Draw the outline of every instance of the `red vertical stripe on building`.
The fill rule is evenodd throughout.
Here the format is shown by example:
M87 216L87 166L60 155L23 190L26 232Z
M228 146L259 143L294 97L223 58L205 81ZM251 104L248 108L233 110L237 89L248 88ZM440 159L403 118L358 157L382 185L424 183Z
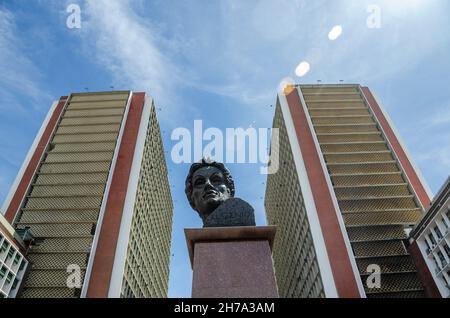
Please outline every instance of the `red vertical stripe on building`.
M328 255L335 283L339 297L354 298L361 298L344 238L337 216L337 212L334 206L332 198L320 160L319 153L313 138L313 133L310 129L308 123L298 92L295 90L286 96L296 132L297 137L301 151L318 216Z
M368 87L362 87L362 91L368 102L370 107L375 115L387 138L390 144L405 172L409 180L411 185L416 193L418 198L425 209L429 207L431 199L426 192L425 188L408 158L398 139L389 123L383 113L380 107Z
M94 260L86 297L91 298L106 298L108 295L117 244L128 185L139 128L145 100L145 93L133 93L123 133L108 195L98 241L95 252Z
M37 169L43 154L48 144L60 117L67 99L67 96L62 96L52 114L47 124L35 150L25 170L8 207L5 213L5 218L12 224L17 213L21 206L23 199Z
M408 251L413 259L416 267L419 278L423 285L426 296L430 298L442 298L438 288L436 285L432 275L430 272L428 267L421 253L416 241L408 247Z

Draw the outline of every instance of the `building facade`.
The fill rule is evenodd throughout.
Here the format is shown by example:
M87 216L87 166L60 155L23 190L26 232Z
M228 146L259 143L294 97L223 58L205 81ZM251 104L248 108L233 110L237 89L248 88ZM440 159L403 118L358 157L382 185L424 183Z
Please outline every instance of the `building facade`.
M3 216L3 215L0 211L0 298L15 298L19 291L28 270L28 265L29 263L26 257L26 246L18 234L10 225Z
M424 216L410 234L410 245L409 250L415 261L416 265L424 283L426 289L435 297L450 298L450 177L449 177L433 200L429 208Z
M173 209L160 131L152 99L147 94L127 91L92 93L75 93L61 99L53 104L32 146L4 205L6 219L17 229L29 228L35 239L35 245L29 251L28 256L32 266L19 297L163 297L167 296L172 217Z
M274 245L274 264L281 297L422 297L426 295L407 247L407 239L410 230L421 217L430 200L430 193L402 143L391 122L379 102L368 88L357 85L299 85L290 87L278 95L273 127L279 129L279 142L271 145L271 160L279 159L279 171L268 175L265 200L267 222L278 226L277 236Z

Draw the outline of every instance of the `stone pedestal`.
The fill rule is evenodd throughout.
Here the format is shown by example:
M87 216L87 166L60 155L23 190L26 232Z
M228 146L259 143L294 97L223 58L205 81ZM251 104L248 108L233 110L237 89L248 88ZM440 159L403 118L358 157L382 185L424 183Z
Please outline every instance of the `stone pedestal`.
M277 287L274 272L272 257L272 247L276 230L275 226L245 226L241 227L213 227L197 229L184 229L190 257L191 265L193 269L192 298L261 298L278 297Z

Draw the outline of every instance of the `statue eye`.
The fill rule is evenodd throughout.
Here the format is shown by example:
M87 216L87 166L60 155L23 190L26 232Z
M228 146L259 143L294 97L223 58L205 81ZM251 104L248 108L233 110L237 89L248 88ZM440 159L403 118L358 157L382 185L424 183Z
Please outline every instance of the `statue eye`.
M215 183L219 183L222 182L222 178L218 175L216 175L212 177L211 180L211 181Z
M197 178L194 182L194 186L198 186L204 184L205 180L204 178Z

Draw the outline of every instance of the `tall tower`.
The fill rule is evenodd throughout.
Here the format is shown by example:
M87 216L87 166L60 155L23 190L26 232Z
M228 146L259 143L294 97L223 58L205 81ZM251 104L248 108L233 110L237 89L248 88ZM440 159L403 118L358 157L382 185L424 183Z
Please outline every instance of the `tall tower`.
M277 173L268 176L265 201L268 224L279 226L274 246L274 264L281 297L421 297L425 295L411 257L407 250L407 236L413 225L420 219L424 209L430 203L430 193L419 174L387 115L369 89L358 85L301 85L289 87L278 96L273 128L279 128L279 143L271 145L271 156L279 155L280 168ZM373 274L380 269L380 285ZM367 284L369 276L371 284Z
M172 216L173 209L160 131L152 99L146 94L127 91L94 93L75 93L61 99L53 104L33 144L5 203L6 218L17 229L29 228L37 244L30 249L28 255L31 265L31 269L19 297L167 297Z

